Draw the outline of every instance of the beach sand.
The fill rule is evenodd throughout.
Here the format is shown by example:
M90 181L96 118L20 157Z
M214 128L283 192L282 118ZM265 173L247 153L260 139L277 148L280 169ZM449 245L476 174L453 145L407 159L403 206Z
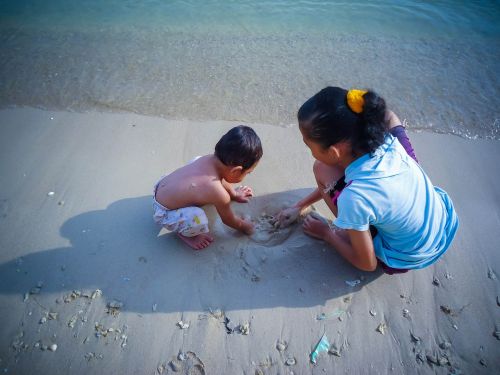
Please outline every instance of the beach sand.
M211 153L218 138L236 123L175 121L129 114L55 112L26 108L0 110L0 370L13 374L342 374L492 374L500 369L500 306L498 234L500 227L500 148L497 140L464 140L454 136L428 133L410 134L419 159L435 185L444 188L452 197L462 225L452 246L434 266L396 276L358 271L323 243L303 235L299 224L275 233L260 232L249 238L223 226L212 208L207 208L216 242L204 251L193 251L152 222L151 189L161 175L168 173L196 156ZM264 158L244 183L254 188L255 198L248 204L234 204L235 210L257 221L306 195L314 185L312 158L296 127L252 125L263 141ZM308 357L324 333L336 354L320 353L315 366ZM314 208L331 219L324 203ZM360 281L352 287L345 281Z

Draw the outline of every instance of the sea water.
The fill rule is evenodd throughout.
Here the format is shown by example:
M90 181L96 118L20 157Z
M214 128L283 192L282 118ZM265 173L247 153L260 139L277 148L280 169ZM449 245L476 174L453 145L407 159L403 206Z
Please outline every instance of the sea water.
M306 99L327 85L374 89L382 95L410 129L456 134L464 137L500 139L500 3L496 1L413 1L405 0L363 1L207 0L203 1L155 0L134 1L128 0L0 0L0 107L27 106L80 111L127 111L170 118L204 120L229 120L285 126L296 125L296 110Z

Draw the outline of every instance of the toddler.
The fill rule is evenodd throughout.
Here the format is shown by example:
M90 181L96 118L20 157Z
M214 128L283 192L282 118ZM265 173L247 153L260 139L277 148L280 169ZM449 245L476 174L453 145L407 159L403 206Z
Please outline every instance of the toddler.
M179 238L195 250L205 249L215 239L209 234L208 219L201 206L210 204L214 205L223 223L246 234L253 234L254 228L252 223L236 216L231 209L230 204L232 200L246 204L253 195L252 188L245 186L234 189L232 184L240 183L249 174L254 170L263 154L261 142L254 130L247 126L237 126L228 131L216 144L214 154L198 157L190 163L161 178L154 188L154 198L153 205L155 222L178 234Z

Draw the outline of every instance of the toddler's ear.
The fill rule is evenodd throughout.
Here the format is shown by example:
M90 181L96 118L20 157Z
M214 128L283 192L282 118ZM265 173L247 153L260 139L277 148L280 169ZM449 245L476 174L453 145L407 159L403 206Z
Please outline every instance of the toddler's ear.
M236 166L231 168L230 172L232 176L239 176L241 175L243 171L243 167L241 166Z

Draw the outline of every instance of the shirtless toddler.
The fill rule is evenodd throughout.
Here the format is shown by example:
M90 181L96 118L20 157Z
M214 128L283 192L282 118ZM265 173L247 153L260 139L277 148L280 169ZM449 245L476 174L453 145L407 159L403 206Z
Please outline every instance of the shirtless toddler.
M245 186L235 189L231 184L240 183L250 173L254 170L263 153L261 143L259 138L252 128L242 125L233 128L222 137L216 145L214 154L202 156L164 177L155 185L153 206L155 222L178 234L179 238L192 248L198 250L206 248L214 239L209 233L207 216L201 206L213 203L223 223L246 234L253 234L254 228L252 223L236 216L231 209L230 204L232 200L246 204L253 195L252 188Z

